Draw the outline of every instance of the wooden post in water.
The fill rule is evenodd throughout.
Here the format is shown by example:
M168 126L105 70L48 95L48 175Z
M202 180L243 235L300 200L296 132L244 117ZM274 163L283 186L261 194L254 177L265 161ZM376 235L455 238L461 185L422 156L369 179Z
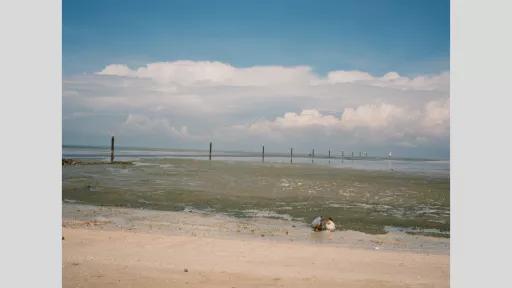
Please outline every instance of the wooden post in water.
M362 154L363 153L359 152L359 158L361 158Z
M290 148L290 163L293 163L293 148Z
M210 142L209 145L209 160L213 159L212 158L212 142Z
M311 158L312 164L314 161L314 149L312 149Z
M262 149L262 162L264 162L265 156L265 147L263 144Z
M328 155L329 160L331 157L331 152L329 148Z
M351 152L351 157L353 158L354 156L354 152ZM353 159L352 159L352 160L353 160Z
M111 155L110 159L111 158L110 160L112 164L114 161L114 136L112 136L111 139Z
M341 158L343 161L344 155L344 151L342 151L341 154Z

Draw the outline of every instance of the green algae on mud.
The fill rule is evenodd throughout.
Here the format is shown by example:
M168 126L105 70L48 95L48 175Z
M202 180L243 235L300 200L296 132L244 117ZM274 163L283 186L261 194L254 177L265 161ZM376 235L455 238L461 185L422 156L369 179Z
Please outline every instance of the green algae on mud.
M112 162L104 160L103 161L99 160L83 160L68 158L63 158L62 161L62 166L66 166L85 165L131 165L134 163L130 161L114 161Z
M123 164L63 166L63 191L62 196L64 201L77 201L90 204L178 211L189 208L221 213L237 217L261 217L291 219L309 222L317 215L328 215L334 217L339 228L370 233L385 233L385 226L414 227L421 233L421 229L436 230L444 233L429 232L429 235L446 237L450 224L450 190L448 177L391 172L344 169L304 164L263 163L232 161L212 161L168 158L139 160L130 165Z

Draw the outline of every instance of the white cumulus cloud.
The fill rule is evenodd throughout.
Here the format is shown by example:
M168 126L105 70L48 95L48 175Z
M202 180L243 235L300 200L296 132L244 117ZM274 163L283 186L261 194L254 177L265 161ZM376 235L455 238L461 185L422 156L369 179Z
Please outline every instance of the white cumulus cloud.
M98 75L127 77L151 79L161 83L173 84L189 86L194 85L261 86L284 84L306 85L328 83L334 84L339 83L356 83L401 89L426 90L438 89L446 86L449 81L449 73L443 73L436 75L424 75L411 78L402 76L395 72L389 72L380 77L374 76L366 72L354 70L350 71L338 70L329 72L326 77L321 77L315 74L309 66L294 66L290 67L278 66L256 66L241 68L217 61L197 61L182 60L170 62L156 62L134 69L122 64L109 64L102 70L96 73Z
M363 105L354 108L349 107L344 110L341 119L341 125L346 128L351 129L359 127L370 128L376 128L388 126L394 121L405 121L408 117L407 111L403 108L389 104L369 104Z
M306 83L316 78L311 72L311 68L306 66L282 67L284 66L256 66L245 68L239 68L223 63L215 61L185 61L163 62L151 63L133 70L126 65L114 64L108 65L101 71L96 74L103 75L143 78L152 79L161 83L177 84L186 86L195 85L218 85L253 86L270 85L292 83Z
M375 86L407 90L430 90L447 89L449 86L449 74L446 72L436 75L423 75L411 78L409 77L402 76L396 72L389 72L380 77L374 76L366 72L358 71L333 71L328 73L326 82L334 84L339 83L354 83Z
M358 71L332 71L327 74L327 81L331 83L350 83L358 81L363 81L374 80L373 76L366 72Z
M291 141L298 148L325 145L329 143L356 147L366 145L368 149L391 146L412 147L425 150L435 146L436 151L449 150L449 73L445 72L433 75L404 76L394 72L376 75L363 71L334 70L320 76L309 66L280 66L276 65L240 67L216 61L198 61L181 60L166 62L156 62L133 68L122 64L111 64L95 74L68 76L63 79L63 141L74 143L70 138L82 135L95 135L99 138L113 131L121 135L130 135L131 139L151 139L153 145L165 146L182 145L188 148L203 147L205 141L212 140L227 149L249 149L255 142L272 144L276 147L289 147Z
M334 115L323 113L315 109L309 109L303 110L299 113L289 112L272 120L260 120L245 126L236 126L236 130L246 130L252 133L265 135L270 133L275 138L285 139L291 135L296 135L300 130L302 134L307 134L313 130L321 130L329 134L342 133L346 135L364 135L371 136L378 135L383 140L392 140L403 146L413 146L425 142L426 137L437 136L448 136L449 130L449 109L445 101L433 101L428 103L423 107L418 108L408 107L400 107L395 105L383 103L377 104L367 104L355 107L346 107L339 118Z

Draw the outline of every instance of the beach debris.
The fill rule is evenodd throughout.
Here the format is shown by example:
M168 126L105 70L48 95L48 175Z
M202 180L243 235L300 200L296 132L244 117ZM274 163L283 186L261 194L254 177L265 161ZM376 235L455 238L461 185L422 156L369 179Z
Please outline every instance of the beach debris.
M185 267L184 272L188 272L188 269L186 268Z
M71 159L62 159L62 163L63 167L65 165L76 165L80 164L80 161L79 160Z
M132 161L115 161L111 162L103 161L92 161L88 160L82 161L75 159L65 158L63 159L62 160L62 166L66 166L87 165L103 165L107 164L126 165L134 165Z
M265 235L263 234L261 234L261 237L265 237Z
M104 221L99 221L95 219L94 220L84 221L77 221L78 223L89 227L89 226L93 226L104 225L112 222L108 220Z
M311 225L314 231L327 231L332 232L336 230L335 224L333 218L329 217L326 218L322 216L317 216L313 221Z
M65 238L66 237L62 236L62 240L65 240Z

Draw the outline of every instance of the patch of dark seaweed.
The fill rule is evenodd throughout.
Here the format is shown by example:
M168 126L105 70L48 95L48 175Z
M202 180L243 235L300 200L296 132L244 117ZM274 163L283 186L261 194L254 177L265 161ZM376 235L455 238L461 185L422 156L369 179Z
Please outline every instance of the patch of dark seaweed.
M64 158L63 160L62 158L62 166L66 166L87 165L133 165L133 161L117 161L111 162L105 161L85 160L72 159L68 158Z
M449 233L435 232L416 231L407 231L404 233L411 235L427 236L434 237L450 238L450 234Z

